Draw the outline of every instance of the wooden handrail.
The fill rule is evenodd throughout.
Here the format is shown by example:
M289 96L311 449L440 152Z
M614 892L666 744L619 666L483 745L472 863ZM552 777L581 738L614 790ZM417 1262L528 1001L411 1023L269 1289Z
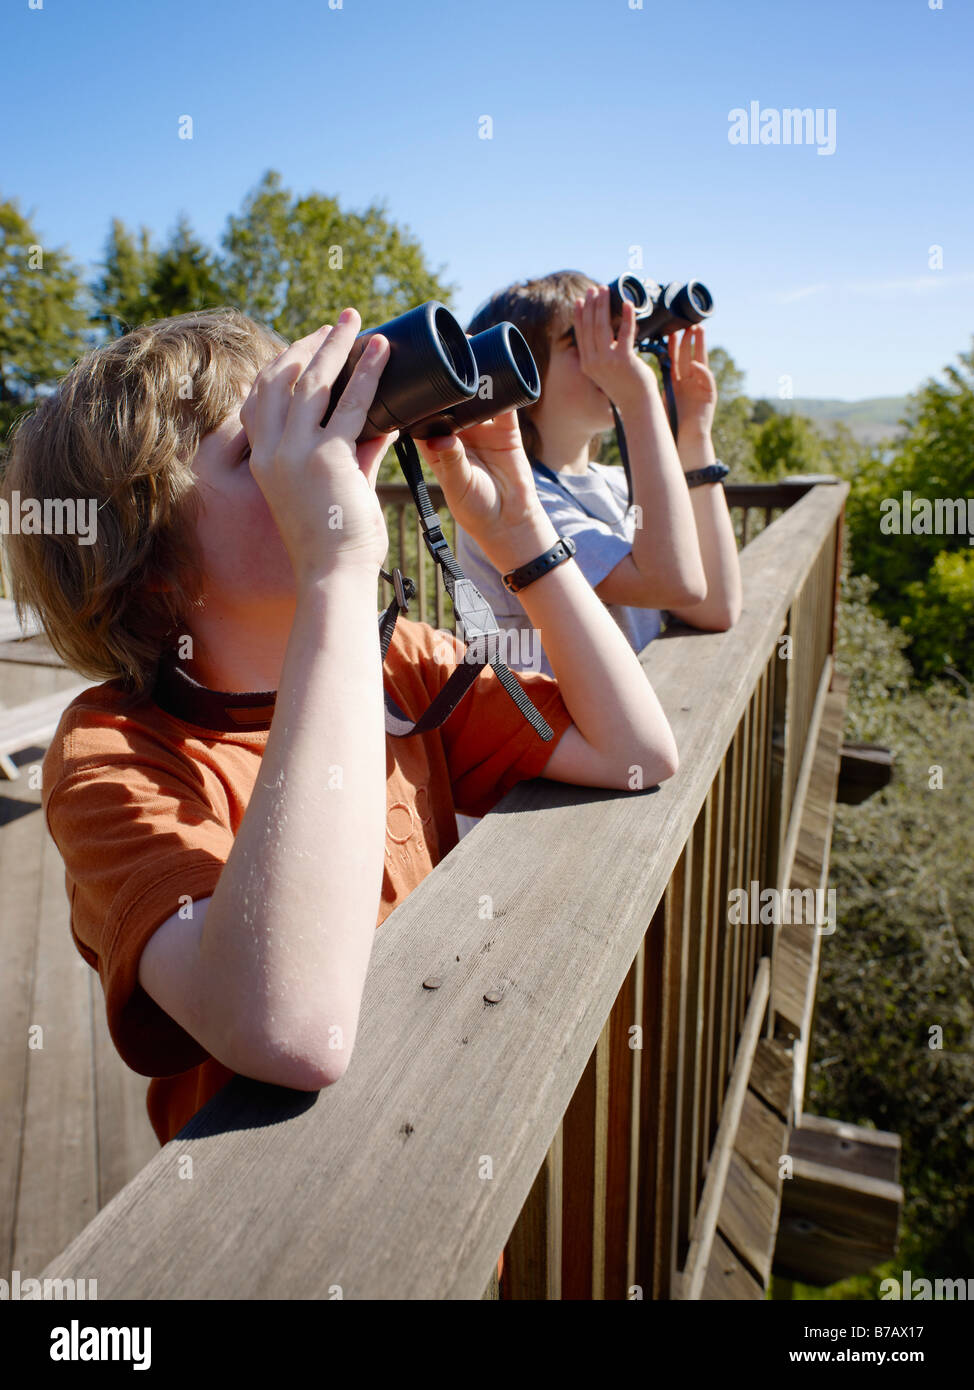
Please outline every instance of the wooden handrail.
M727 1096L741 1090L734 1059L754 1031L754 991L772 966L759 924L731 934L726 928L727 887L772 873L784 847L832 631L836 545L847 484L811 487L743 551L744 610L737 626L721 635L671 630L640 657L676 732L680 772L660 788L637 794L567 786L541 779L517 786L400 905L377 933L354 1054L343 1081L314 1096L236 1078L113 1199L43 1274L97 1277L99 1298L479 1298L509 1237L508 1297L529 1289L610 1296L678 1297L693 1248L692 1283L699 1285L710 1218L700 1213L705 1181ZM792 635L795 655L779 657L780 636ZM562 1221L585 1237L562 1242ZM421 986L431 973L444 979L435 992Z
M409 613L437 627L455 630L453 611L444 587L441 573L426 552L417 515L408 486L404 481L378 483L377 495L385 511L390 545L385 567L388 572L397 565L417 583L417 598ZM792 476L770 484L724 484L725 492L739 542L742 547L772 521L775 514L790 507L816 485L838 481L827 475ZM440 515L444 533L452 548L456 549L456 528L439 485L432 481L427 484L431 503ZM384 609L392 599L392 588L386 580L379 580L378 603ZM759 525L753 518L759 516Z

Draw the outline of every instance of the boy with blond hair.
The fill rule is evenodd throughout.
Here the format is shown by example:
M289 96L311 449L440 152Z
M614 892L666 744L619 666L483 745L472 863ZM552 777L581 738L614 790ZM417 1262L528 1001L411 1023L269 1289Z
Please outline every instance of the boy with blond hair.
M102 980L112 1040L128 1066L149 1077L148 1111L160 1143L168 1141L234 1073L313 1092L340 1079L351 1057L375 928L456 843L455 810L482 816L519 780L534 777L623 789L637 764L647 787L675 773L678 758L669 725L630 645L569 557L520 591L555 672L516 677L555 734L544 743L487 667L441 728L409 738L386 737L383 689L410 718L418 718L464 656L463 644L452 638L453 663L440 660L444 637L425 624L400 619L383 664L376 614L377 578L389 544L374 482L390 437L357 443L391 348L379 335L362 355L326 427L320 425L360 325L355 309L290 346L233 309L190 314L144 326L86 355L13 434L1 494L97 499L97 538L83 547L69 535L9 536L6 543L15 600L38 611L51 642L70 667L101 682L68 706L43 764L43 807L64 861L74 943ZM551 551L557 534L541 508L513 412L465 433L420 444L453 515L503 573Z

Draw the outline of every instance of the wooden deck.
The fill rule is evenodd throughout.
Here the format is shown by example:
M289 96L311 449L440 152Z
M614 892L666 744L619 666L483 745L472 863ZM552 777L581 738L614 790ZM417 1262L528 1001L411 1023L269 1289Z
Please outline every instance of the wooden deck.
M37 1276L46 1263L160 1150L144 1107L148 1080L130 1071L120 1059L108 1035L101 984L73 946L69 930L63 864L44 824L38 773L44 750L35 747L13 756L21 774L17 782L0 781L0 1096L0 1229L2 1274L19 1269L22 1278ZM7 642L0 649L0 706L11 707L77 684L78 677L59 663L43 637Z

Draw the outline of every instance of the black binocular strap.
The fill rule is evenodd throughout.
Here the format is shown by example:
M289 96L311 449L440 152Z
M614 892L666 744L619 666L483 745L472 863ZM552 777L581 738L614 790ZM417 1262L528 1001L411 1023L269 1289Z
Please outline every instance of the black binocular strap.
M410 435L401 435L394 447L423 527L423 538L435 563L441 567L444 583L466 636L473 630L473 641L468 641L467 653L423 715L413 723L386 691L386 732L394 738L424 733L441 725L452 713L487 664L491 666L504 689L544 742L553 739L553 730L528 697L508 667L496 657L500 629L486 599L465 576L450 549L429 496L415 444ZM384 570L382 574L393 583L394 595L389 607L379 619L381 652L384 661L400 612L406 612L408 601L416 592L414 583L395 569L390 577ZM470 661L471 648L481 659Z
M650 352L660 361L669 422L675 442L678 438L678 419L675 395L672 384L671 361L667 348L662 342L654 340L641 345L637 344L637 348ZM628 493L627 511L633 504L633 494L631 472L626 438L621 418L614 404L612 408L621 459L627 481Z

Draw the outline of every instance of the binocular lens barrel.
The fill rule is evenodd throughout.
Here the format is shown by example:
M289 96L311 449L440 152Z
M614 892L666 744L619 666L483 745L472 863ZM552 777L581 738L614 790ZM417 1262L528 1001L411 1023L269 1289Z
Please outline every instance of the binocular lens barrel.
M710 293L702 283L697 281L691 281L677 291L672 301L671 310L674 316L684 319L690 324L698 323L712 312L713 302Z
M492 418L498 414L532 404L540 398L541 390L538 369L525 339L513 323L503 322L473 337L469 342L475 357L479 374L479 387L475 396L453 407L434 420L420 422L411 431L417 439L464 429Z
M476 394L479 384L478 365L460 324L446 306L431 300L377 328L363 331L357 336L347 360L332 389L328 410L320 423L326 425L366 344L376 333L388 338L390 353L360 437L363 441L394 430L409 430L418 421L437 415Z
M535 402L540 396L540 375L527 343L514 324L503 322L469 340L453 314L438 301L430 301L380 327L359 333L333 389L322 426L328 421L369 338L379 333L390 342L390 354L359 440L367 440L398 429L420 439L446 435L484 421L497 414Z
M636 307L636 342L663 338L668 334L691 326L710 316L713 310L713 300L708 288L699 281L692 280L681 286L674 282L663 286L631 273L619 277L610 286L610 311L613 316L621 314L623 299L629 299Z
M652 297L648 286L639 276L628 274L619 277L610 287L610 313L613 317L621 314L624 299L633 302L638 317L642 313L648 312L652 304Z

